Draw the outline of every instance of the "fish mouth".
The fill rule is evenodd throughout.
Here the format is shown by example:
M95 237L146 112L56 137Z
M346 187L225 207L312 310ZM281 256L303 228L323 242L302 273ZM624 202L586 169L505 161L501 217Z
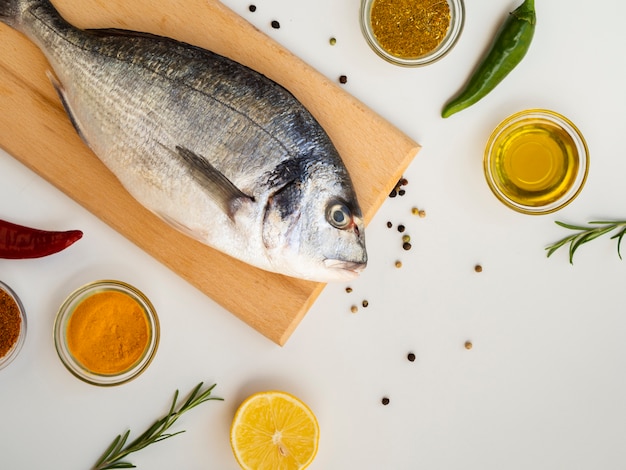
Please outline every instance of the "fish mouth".
M334 259L325 259L323 262L326 268L342 272L346 275L345 278L353 278L359 275L365 268L367 264L366 262L358 262L342 260Z

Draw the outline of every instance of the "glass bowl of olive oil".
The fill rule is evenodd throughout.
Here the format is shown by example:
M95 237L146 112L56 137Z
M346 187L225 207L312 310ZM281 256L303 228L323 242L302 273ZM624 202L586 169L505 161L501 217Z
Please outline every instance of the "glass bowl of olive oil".
M519 212L538 215L555 212L570 203L581 191L587 178L589 163L589 155L587 145L584 138L576 126L567 118L555 112L541 109L530 109L512 115L499 124L489 138L484 155L484 170L488 185L497 198L507 206Z

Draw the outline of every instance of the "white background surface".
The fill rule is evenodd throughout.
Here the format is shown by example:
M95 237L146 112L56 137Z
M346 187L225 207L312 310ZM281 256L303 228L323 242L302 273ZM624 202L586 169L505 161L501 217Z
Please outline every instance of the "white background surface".
M0 218L47 229L83 229L85 238L65 252L42 260L0 261L0 277L18 292L28 312L28 337L19 358L0 374L0 468L15 470L41 468L70 470L89 468L115 435L129 428L135 436L166 411L175 389L185 393L199 382L218 383L214 393L226 401L206 403L183 417L174 429L188 431L128 458L141 469L237 469L229 444L229 426L236 407L248 394L265 389L283 389L300 397L314 409L321 427L320 448L313 469L623 469L626 461L625 294L626 263L617 257L615 241L605 237L581 248L570 267L565 250L547 260L543 247L568 234L553 221L583 222L601 218L626 218L626 157L623 149L626 70L624 58L626 4L615 0L604 2L537 0L538 24L532 48L520 66L486 100L444 121L438 115L443 104L464 81L505 14L517 6L518 1L467 0L465 28L455 49L439 63L420 69L402 69L382 61L368 48L358 26L359 1L227 0L229 6L333 80L344 74L349 78L345 88L424 146L407 172L406 196L387 200L367 230L370 266L348 295L343 284L328 286L284 347L275 346L10 157L0 152ZM121 279L142 289L156 305L161 323L161 342L155 361L139 379L112 389L82 384L62 367L51 339L56 309L70 292L82 284L101 278ZM482 173L482 151L492 129L509 114L532 107L550 108L570 118L584 133L592 155L589 177L583 192L570 206L551 216L526 216L507 209L489 192ZM405 224L414 244L411 252L402 251L401 234L386 227L386 221ZM349 307L366 299L370 306L352 314ZM427 211L424 219L410 215L414 205ZM410 351L418 357L412 364L405 357ZM273 19L280 21L280 30L269 27ZM391 398L388 407L380 403L382 396ZM466 339L474 342L471 351L464 348ZM473 272L476 263L483 265L483 273Z

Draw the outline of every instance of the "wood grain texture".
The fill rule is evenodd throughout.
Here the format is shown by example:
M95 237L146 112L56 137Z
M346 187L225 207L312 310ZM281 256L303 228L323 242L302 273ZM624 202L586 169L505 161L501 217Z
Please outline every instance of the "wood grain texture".
M0 146L33 170L266 337L280 345L284 344L324 288L324 284L299 280L258 270L203 245L175 231L137 203L76 135L45 73L49 67L40 51L22 35L0 23ZM171 37L212 50L253 68L289 89L312 113L326 130L338 149L352 177L366 222L370 221L419 150L419 145L295 56L216 0L55 0L54 4L68 21L81 28L115 27L149 32Z

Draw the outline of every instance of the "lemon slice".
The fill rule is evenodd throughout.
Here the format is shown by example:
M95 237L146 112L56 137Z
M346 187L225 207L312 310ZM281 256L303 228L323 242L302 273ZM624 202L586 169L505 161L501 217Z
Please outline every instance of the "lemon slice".
M250 396L242 403L236 412L232 423L230 441L236 460L244 470L296 470L305 469L313 460L317 452L319 439L319 427L316 417L307 405L291 394L279 391L264 391Z

